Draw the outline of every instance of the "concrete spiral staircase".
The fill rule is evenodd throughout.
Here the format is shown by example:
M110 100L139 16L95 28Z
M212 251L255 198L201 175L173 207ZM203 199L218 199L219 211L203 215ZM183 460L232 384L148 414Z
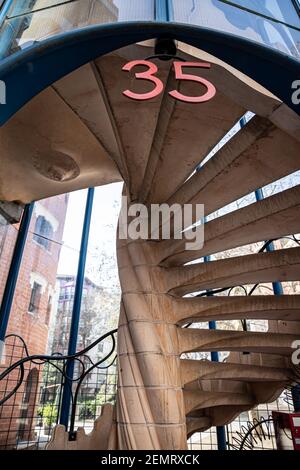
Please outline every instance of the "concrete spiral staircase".
M185 240L117 240L119 270L122 294L118 339L119 380L114 428L108 446L120 449L185 449L187 438L195 432L228 423L244 410L275 399L291 379L292 342L300 336L300 297L295 295L272 296L190 297L186 295L209 289L276 281L295 281L300 279L300 248L281 249L276 252L251 254L203 263L202 257L238 247L300 232L300 188L297 186L209 221L205 226L205 244L200 250L185 251ZM179 44L179 56L190 61L209 61L213 66L208 70L194 71L216 85L217 94L210 102L193 105L174 100L167 92L179 86L169 62L159 62L159 76L165 84L164 93L152 100L142 102L132 101L121 94L130 87L140 94L149 91L153 85L122 72L123 64L134 59L144 59L153 53L153 42L127 47L87 64L46 89L20 110L0 131L1 171L1 199L26 202L86 187L124 180L124 192L132 203L205 204L205 216L246 195L299 169L300 120L298 116L261 86L231 67L198 49ZM187 323L234 319L264 319L269 321L269 332L231 331L182 328ZM256 116L192 176L193 171L249 109ZM185 352L230 351L227 361L219 363L181 358ZM192 96L199 93L199 84L187 82L180 85L180 91ZM13 174L15 185L10 183Z

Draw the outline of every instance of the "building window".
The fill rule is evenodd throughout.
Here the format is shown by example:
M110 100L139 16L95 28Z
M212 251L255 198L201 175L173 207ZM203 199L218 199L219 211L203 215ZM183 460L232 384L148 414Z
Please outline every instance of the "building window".
M34 313L38 312L41 296L42 290L42 286L36 282L34 282L32 287L30 301L28 310L30 313Z
M51 240L53 237L53 229L51 224L44 216L40 215L39 215L36 220L33 238L38 244L49 250L51 245Z
M73 284L71 285L66 285L61 288L59 296L59 301L64 301L73 300L75 293L75 288Z

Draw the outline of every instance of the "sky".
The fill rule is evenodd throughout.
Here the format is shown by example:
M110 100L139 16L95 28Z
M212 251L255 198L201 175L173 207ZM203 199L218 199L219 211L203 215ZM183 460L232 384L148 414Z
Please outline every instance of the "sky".
M103 252L110 256L115 256L115 247L117 224L120 207L120 203L122 190L122 183L115 183L103 186L95 189L90 235L88 248L87 271L93 271L91 263L95 269L97 262L97 253ZM70 194L63 236L63 246L61 252L58 269L58 274L76 274L77 270L78 256L80 247L82 228L87 194L87 190L80 190Z

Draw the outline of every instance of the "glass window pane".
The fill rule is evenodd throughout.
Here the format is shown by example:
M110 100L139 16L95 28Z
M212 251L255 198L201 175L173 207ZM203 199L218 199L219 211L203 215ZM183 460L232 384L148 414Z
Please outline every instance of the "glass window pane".
M57 287L58 276L62 273L71 276L76 280L77 268L85 203L87 191L83 190L66 195L65 194L35 202L34 208L14 296L8 327L7 334L17 334L23 337L28 346L29 354L44 354L48 349L48 339L54 335L54 324L60 303ZM58 332L57 338L61 337L60 333L68 337L68 324L65 329ZM72 298L63 301L71 308ZM72 229L73 237L69 239L68 234Z
M249 9L259 13L263 15L268 16L294 26L299 27L300 25L300 21L299 16L291 0L232 0L232 3Z
M187 0L183 2L179 0L173 0L174 14L175 21L207 27L230 33L259 42L296 57L300 57L300 31L247 11L241 10L241 6L249 8L271 18L275 18L286 23L299 28L300 24L298 15L292 3L287 1L283 2L279 0L250 1L246 0L233 0L230 4L222 0Z
M77 0L36 0L33 5L31 0L15 1L9 11L8 17L11 18L21 14L26 14L40 10L57 6L64 4L72 3Z
M82 299L81 310L80 332L78 340L82 347L84 347L105 333L117 327L119 315L120 301L121 294L118 273L116 249L116 239L118 219L120 210L122 187L122 183L115 183L108 185L99 187L95 189L95 195L92 216L85 276L84 294ZM109 338L108 345L112 341Z
M121 293L119 283L116 253L116 237L122 190L122 183L116 183L95 188L95 191L87 258L84 281L77 346L78 351L90 345L106 333L117 327L119 315ZM76 420L76 425L84 426L86 432L90 432L93 426L93 420L97 414L97 410L93 407L109 402L114 402L116 387L116 364L114 363L108 370L93 368L83 382L79 399L78 410L78 416ZM107 366L112 363L117 350L112 351L113 340L109 337L87 352L90 359L85 358L85 364L87 368L91 366L91 361L96 363L112 353L103 365ZM79 372L78 365L75 365L75 375ZM92 406L87 410L87 402Z
M154 0L36 0L32 6L32 0L26 0L21 2L17 0L10 9L8 16L10 18L22 14L27 14L45 9L50 9L54 7L63 6L61 5L77 8L78 1L81 5L81 9L83 9L84 4L90 3L89 8L90 9L94 7L98 8L102 7L111 12L115 20L124 21L138 19L154 19Z
M13 6L9 13L9 17L4 23L0 31L1 38L0 57L5 57L21 48L31 45L35 41L41 40L57 34L91 25L108 23L112 23L120 21L154 20L154 0L41 0L37 0L32 9L32 2L20 2L17 0Z
M65 221L63 236L63 245L61 249L57 270L55 290L54 296L52 302L52 313L50 323L48 343L48 350L52 353L56 353L67 354L69 337L74 299L74 295L77 275L78 263L82 232L85 209L86 204L87 190L82 190L71 193L68 200L68 208Z

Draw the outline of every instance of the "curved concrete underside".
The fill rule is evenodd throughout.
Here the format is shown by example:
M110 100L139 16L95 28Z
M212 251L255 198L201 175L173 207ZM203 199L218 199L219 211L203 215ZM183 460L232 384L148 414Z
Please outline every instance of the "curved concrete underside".
M122 297L118 339L119 383L116 410L116 434L109 445L121 449L185 449L188 436L194 432L228 423L243 411L277 398L291 376L291 344L300 334L300 304L298 296L274 296L189 298L184 296L200 290L263 282L300 280L300 248L295 248L188 265L184 265L205 256L252 243L300 232L300 187L296 187L206 223L204 247L195 251L186 251L182 240L140 241L118 240L118 258ZM159 76L165 84L165 91L157 98L143 102L131 101L121 93L130 86L138 93L148 92L152 86L142 81L133 81L121 68L132 59L144 59L153 54L152 43L128 46L88 63L41 92L13 116L0 130L0 199L26 202L87 187L124 180L124 192L131 202L156 203L202 203L207 215L248 194L299 169L300 118L284 104L249 78L206 53L183 44L179 45L179 56L190 61L200 60L212 63L211 70L192 71L210 80L218 90L215 98L208 102L194 105L173 100L167 93L178 86L169 62L159 62ZM268 333L181 328L186 322L244 319L270 319ZM257 115L192 176L194 169L249 109ZM231 351L226 363L182 359L181 354L192 351ZM199 85L188 82L179 86L181 92L191 96L199 94Z

